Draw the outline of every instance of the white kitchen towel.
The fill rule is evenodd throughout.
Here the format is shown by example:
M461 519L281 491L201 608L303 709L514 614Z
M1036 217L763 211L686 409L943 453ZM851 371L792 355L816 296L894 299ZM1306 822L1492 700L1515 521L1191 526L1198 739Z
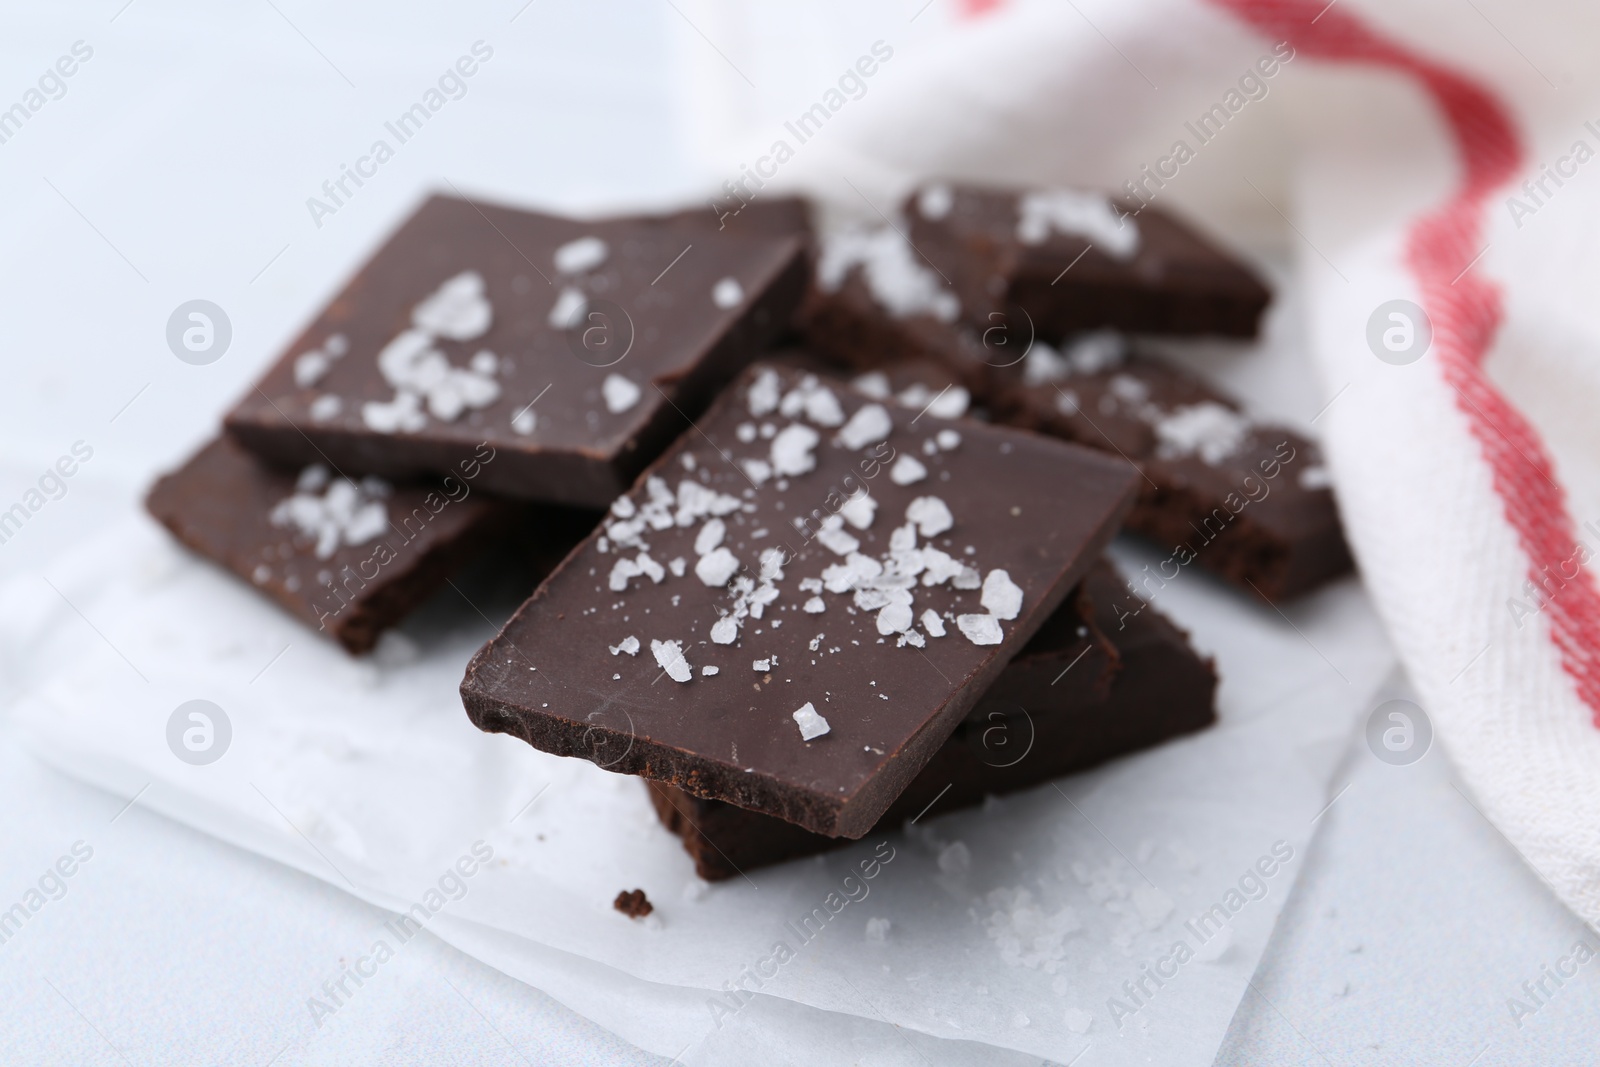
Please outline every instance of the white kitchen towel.
M778 29L789 12L750 13L728 65L759 72L784 61L802 86L764 111L699 131L718 172L737 178L784 136L783 120L805 111L806 92L821 98L851 57L878 42L901 49L771 176L764 190L804 188L861 217L885 216L916 181L940 177L1101 187L1179 210L1216 235L1274 237L1296 257L1323 409L1316 417L1361 571L1434 725L1486 814L1563 900L1589 922L1600 920L1600 600L1588 560L1600 547L1600 330L1590 309L1600 267L1593 235L1600 216L1600 72L1581 52L1600 29L1600 8L1567 2L1443 4L1418 0L1079 0L1066 4L1004 0L980 4L931 33L903 16L851 27L858 37L817 51L809 68ZM728 70L710 62L690 94L731 93Z

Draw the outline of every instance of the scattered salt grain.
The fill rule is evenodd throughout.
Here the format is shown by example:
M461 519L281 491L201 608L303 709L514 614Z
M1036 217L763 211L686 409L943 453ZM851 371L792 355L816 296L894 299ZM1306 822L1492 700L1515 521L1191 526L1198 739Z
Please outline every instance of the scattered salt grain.
M931 637L943 637L946 632L942 618L932 609L926 609L920 619L923 628Z
M603 398L608 411L613 414L625 412L637 404L642 394L640 387L630 380L618 374L608 374L602 384Z
M726 585L739 568L739 561L726 547L718 547L702 557L695 565L695 574L707 587L718 588Z
M946 218L953 207L954 193L948 184L936 183L927 186L918 194L918 210L924 218L937 221Z
M886 409L880 404L870 403L859 408L841 428L838 435L839 440L846 448L857 450L884 440L892 430L893 423Z
M683 655L681 642L676 640L663 641L651 640L652 653L657 663L673 680L681 683L690 681L692 675L692 669Z
M924 479L927 474L927 469L923 464L908 453L902 453L897 459L890 472L890 478L893 483L900 486L905 486L913 484Z
M562 289L548 316L548 324L554 329L563 330L573 327L581 321L587 306L587 299L581 290L568 285Z
M715 284L712 290L712 299L715 306L721 309L731 309L738 306L744 300L744 291L737 279L730 277L724 277Z
M1234 454L1243 443L1249 431L1249 421L1244 416L1214 401L1205 401L1198 404L1179 407L1157 422L1154 427L1159 442L1158 451L1165 459L1196 454L1208 465L1215 465Z
M998 619L988 614L961 614L956 619L958 628L973 644L981 646L994 645L1001 643L1003 639L1003 632Z
M905 518L916 525L922 538L932 538L947 531L954 526L953 517L947 505L938 497L927 496L914 499L906 508Z
M1023 592L1009 577L1008 571L1001 569L990 570L983 583L980 604L998 619L1009 620L1015 619L1019 613L1023 598Z
M786 427L775 436L772 442L770 456L773 471L780 476L793 476L807 473L815 467L816 461L812 451L820 440L817 431L808 426L796 423Z
M615 656L619 654L626 654L630 656L636 656L641 646L639 639L631 635L626 637L616 646L608 646L611 654Z
M577 274L593 270L603 264L608 255L608 247L603 240L595 236L585 236L563 244L554 252L553 261L556 269L563 274Z
M829 725L824 717L818 714L812 702L808 702L792 713L792 717L798 726L803 740L809 741L826 734L830 731Z

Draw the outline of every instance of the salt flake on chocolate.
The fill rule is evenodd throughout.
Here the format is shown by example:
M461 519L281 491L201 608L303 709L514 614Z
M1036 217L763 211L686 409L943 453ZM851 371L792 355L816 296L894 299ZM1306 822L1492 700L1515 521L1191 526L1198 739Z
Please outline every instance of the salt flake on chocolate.
M610 653L614 656L621 654L636 656L641 646L639 639L635 636L625 637L617 646L608 646Z
M694 551L697 556L704 556L720 546L725 536L726 528L724 521L719 518L711 518L704 523L696 537L694 545Z
M927 468L919 461L908 453L902 453L890 470L890 478L893 483L900 486L905 486L913 484L924 479L927 474Z
M994 645L1001 643L1003 639L1003 632L998 619L988 614L964 614L958 616L956 620L958 628L973 644L981 646Z
M692 669L683 654L681 642L676 640L661 641L651 640L651 651L657 663L673 680L681 683L688 682L692 676Z
M869 403L859 408L841 428L838 435L838 441L848 449L857 450L884 440L892 431L893 423L886 409L878 403Z
M953 517L947 505L939 497L925 496L914 499L907 507L905 514L906 519L915 524L923 538L932 538L951 529L954 524Z
M562 288L548 316L548 324L554 329L563 330L576 326L582 319L587 306L587 299L581 290L572 286Z
M607 375L602 384L602 394L607 410L614 415L627 411L637 404L642 394L640 387L632 381L618 374L613 373Z
M748 409L751 415L758 418L774 411L778 408L781 398L781 382L777 373L769 367L761 370L747 392Z
M926 609L920 619L923 628L931 637L943 637L946 632L942 619L934 609Z
M695 574L707 587L718 588L725 586L739 568L739 561L726 547L719 547L699 559L695 566Z
M1139 230L1130 217L1122 216L1105 194L1063 189L1028 192L1019 199L1017 237L1026 245L1042 244L1053 232L1085 239L1117 259L1128 259L1139 248Z
M999 619L1010 620L1017 618L1023 600L1023 590L1010 580L1007 570L995 569L990 571L984 580L980 602L982 606Z
M812 451L820 440L817 431L803 424L795 423L778 432L771 444L770 456L772 469L778 476L794 476L808 473L817 465Z
M1216 465L1236 452L1249 433L1250 423L1246 417L1214 401L1205 401L1198 404L1179 407L1157 422L1154 427L1159 443L1158 452L1164 459L1197 454L1207 465Z
M731 309L737 307L744 299L744 291L738 280L732 277L723 277L712 288L712 299L715 306L721 309Z
M817 712L812 702L808 702L791 714L799 729L803 741L810 741L830 732L830 727L825 718Z
M585 236L566 243L557 248L553 256L554 265L560 273L572 275L591 271L604 263L608 255L608 245L597 236Z
M864 530L869 529L874 520L877 503L864 489L848 500L839 508L838 513L844 520L857 529Z
M320 465L313 465L301 473L296 492L280 501L268 515L273 526L291 527L315 542L313 550L318 559L328 560L341 546L355 547L376 538L389 527L387 509L381 498L385 486L375 480L364 480L360 487L343 478L328 484L328 472Z
M475 271L464 271L449 279L413 309L412 319L414 326L432 335L458 341L472 340L486 332L492 322L492 309L484 293L484 278Z

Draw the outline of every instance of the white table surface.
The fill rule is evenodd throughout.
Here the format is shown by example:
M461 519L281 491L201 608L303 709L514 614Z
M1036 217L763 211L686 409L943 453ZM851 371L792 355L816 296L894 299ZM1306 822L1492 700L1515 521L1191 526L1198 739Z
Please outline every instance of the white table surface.
M134 501L138 487L197 443L267 358L421 192L455 181L465 192L575 207L621 199L673 201L694 189L694 169L679 147L664 38L684 31L671 6L640 0L323 8L287 0L234 6L113 0L70 10L9 11L0 25L0 107L80 39L95 55L0 151L0 211L8 246L0 270L5 389L0 390L0 501L7 505L76 440L96 449L64 499L50 503L0 549L0 578L29 572L58 547ZM0 1063L659 1063L533 990L422 935L306 1041L307 999L365 946L387 915L321 883L188 830L41 767L0 720L0 907L9 906L79 840L94 856L0 951ZM1588 964L1518 1028L1506 1002L1580 938L1600 939L1562 909L1456 787L1442 750L1409 768L1384 767L1358 747L1339 781L1351 784L1320 822L1318 840L1218 1062L1477 1065L1588 1062L1600 998ZM477 39L492 42L494 60L344 208L315 228L303 202ZM163 344L166 315L194 296L219 302L235 324L231 354L209 368L181 365Z

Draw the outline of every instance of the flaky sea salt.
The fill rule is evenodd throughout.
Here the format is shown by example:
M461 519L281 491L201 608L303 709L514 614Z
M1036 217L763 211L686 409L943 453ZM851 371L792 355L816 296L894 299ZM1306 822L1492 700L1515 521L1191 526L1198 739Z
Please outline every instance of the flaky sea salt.
M723 277L712 288L712 299L715 306L721 309L731 309L738 306L744 300L744 291L737 279L730 277Z
M485 333L492 322L492 308L484 294L485 286L483 277L477 271L464 271L450 278L413 309L412 320L415 327L435 336L458 341L470 340Z
M332 394L324 394L315 398L308 407L308 413L313 422L326 422L338 416L343 411L343 401L339 396Z
M612 655L625 654L631 656L636 656L641 646L639 639L635 636L625 637L617 646L608 646Z
M961 442L961 435L956 430L947 428L939 431L935 438L938 446L941 450L950 451L958 447Z
M960 314L960 299L945 287L938 274L924 265L903 237L891 227L873 231L849 229L825 235L817 270L818 284L827 292L837 291L852 268L860 265L868 288L877 302L895 316L930 315L942 322L953 322Z
M953 517L947 505L939 497L926 496L916 498L906 507L905 518L916 525L921 536L925 538L931 538L950 530L954 524Z
M846 501L838 510L838 515L856 529L865 530L871 527L877 507L876 501L864 490Z
M765 368L759 372L747 393L748 408L751 415L758 418L777 410L781 397L781 384L778 374L770 368Z
M958 628L973 644L983 646L999 644L1003 639L1003 632L998 619L988 614L961 614L956 619Z
M784 427L773 439L770 452L770 460L773 471L780 476L795 476L807 473L815 467L816 461L812 451L820 440L818 432L809 426L797 423Z
M585 236L566 243L557 248L553 256L553 263L560 273L571 275L591 271L604 263L608 255L608 245L598 236Z
M809 741L826 734L831 730L825 718L817 712L812 702L808 702L792 713L792 717L798 726L803 740Z
M553 328L559 330L569 329L582 321L587 305L587 299L581 290L573 286L567 286L560 291L546 321Z
M902 453L897 459L890 471L890 478L893 483L900 486L905 486L913 484L924 479L927 474L927 468L919 461L908 453Z
M1156 422L1154 427L1158 440L1158 453L1166 458L1197 454L1207 465L1216 465L1235 453L1247 437L1250 426L1247 418L1223 405L1211 400L1196 404L1179 407Z
M1011 580L1007 571L1002 569L996 569L990 571L984 580L980 604L998 619L1011 620L1017 618L1023 599L1023 591Z
M692 669L685 658L682 649L682 642L675 640L662 641L651 640L651 651L657 663L673 680L681 683L690 681L692 675Z
M912 610L909 605L898 603L890 603L879 610L876 621L878 633L885 636L906 631L912 624Z
M893 429L892 420L884 407L876 403L869 403L859 408L839 430L838 439L845 448L856 450L883 441Z
M919 194L917 201L919 213L925 218L935 221L941 220L948 216L954 204L954 192L948 184L934 183L923 188Z
M1043 243L1053 232L1085 239L1115 258L1125 259L1133 255L1139 248L1139 231L1131 217L1122 216L1106 195L1073 190L1057 189L1025 193L1018 200L1017 239L1031 245Z
M602 395L607 410L614 415L627 411L637 404L642 394L640 387L632 381L618 374L613 373L607 375L602 384Z
M1297 479L1299 487L1308 491L1318 491L1332 488L1332 478L1326 467L1318 465L1307 467L1301 471Z
M946 632L942 618L932 608L924 611L920 619L923 628L930 637L943 637Z
M275 526L292 528L315 542L313 550L318 559L328 559L342 546L354 547L374 539L388 529L389 523L386 505L381 498L387 494L387 486L376 479L364 479L360 486L347 479L330 480L327 469L318 464L302 470L295 493L279 501L269 514L269 521Z
M717 547L699 559L695 566L695 573L704 585L714 588L724 587L739 568L739 560L725 547Z
M694 551L697 556L704 556L721 545L725 537L726 527L722 519L713 517L707 520L702 526L696 537L694 544Z

